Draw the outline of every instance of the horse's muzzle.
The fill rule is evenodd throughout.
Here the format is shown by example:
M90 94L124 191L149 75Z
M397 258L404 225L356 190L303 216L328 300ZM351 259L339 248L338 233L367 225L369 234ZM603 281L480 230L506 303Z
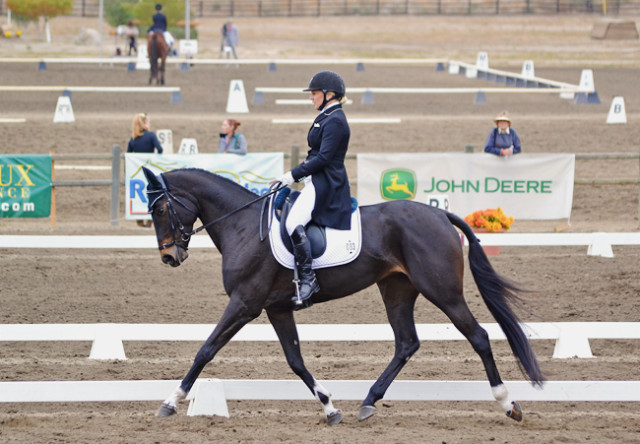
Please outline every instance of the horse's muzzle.
M161 259L164 264L170 265L173 267L177 267L188 258L189 255L187 249L176 244L173 246L163 251L161 255Z

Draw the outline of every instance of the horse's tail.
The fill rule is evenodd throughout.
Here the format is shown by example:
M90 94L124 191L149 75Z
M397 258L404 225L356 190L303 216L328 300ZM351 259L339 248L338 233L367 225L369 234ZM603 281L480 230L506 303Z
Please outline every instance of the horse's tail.
M158 53L157 34L155 31L152 36L149 54L150 62L150 66L152 73L157 72L158 66L157 61L158 57Z
M542 385L545 379L540 369L534 352L524 332L521 327L517 316L511 308L509 302L518 304L520 300L517 293L523 291L518 285L500 276L492 267L478 239L468 224L463 220L454 214L447 212L447 216L450 222L461 230L469 241L469 263L474 279L483 299L489 310L500 326L504 333L522 371L528 376L532 383Z

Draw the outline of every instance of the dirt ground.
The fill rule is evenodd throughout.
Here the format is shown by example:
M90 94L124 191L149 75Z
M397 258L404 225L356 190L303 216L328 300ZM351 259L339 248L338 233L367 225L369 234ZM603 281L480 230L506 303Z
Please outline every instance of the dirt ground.
M376 95L375 105L362 105L358 94L347 108L348 117L400 117L402 124L353 124L350 152L461 152L468 143L480 151L497 112L508 109L527 152L638 153L640 106L638 41L591 41L588 36L593 18L520 17L490 22L502 40L485 30L489 18L359 18L339 18L334 25L317 19L271 20L240 19L242 57L358 57L368 56L441 57L473 62L478 50L487 50L493 67L519 72L523 59L534 59L538 76L577 84L583 69L592 69L601 105L579 105L551 94L488 94L486 105L474 105L474 94L440 95ZM523 403L525 419L520 425L505 417L495 403L379 402L377 415L362 424L356 421L358 402L338 402L346 417L339 427L326 428L317 402L254 402L229 402L231 419L186 417L186 403L177 417L163 420L153 417L158 403L0 404L0 441L5 442L394 442L599 442L640 443L640 416L636 403ZM52 124L58 93L0 93L0 118L27 118L23 124L0 124L4 153L111 153L111 145L127 146L132 115L143 110L151 114L153 129L172 128L175 147L183 137L196 137L201 152L215 152L218 128L224 116L230 79L243 79L249 101L256 86L305 86L314 72L329 68L342 73L348 86L468 87L490 83L436 71L434 65L366 65L363 72L350 65L278 65L274 72L261 65L193 66L187 73L170 64L167 73L168 86L180 86L184 104L169 104L169 94L132 93L128 94L73 93L74 124ZM194 250L183 266L173 270L161 264L157 252L148 250L3 250L0 256L2 275L0 323L216 323L227 301L220 280L221 257L216 250ZM585 247L504 247L491 263L503 274L533 289L520 313L523 322L638 321L640 286L638 271L640 247L614 247L615 258L589 257ZM0 342L0 377L1 381L175 379L183 378L200 344L126 342L127 361L94 362L87 359L90 343ZM0 234L152 234L123 219L114 227L109 220L110 190L105 187L62 187L57 190L57 225L52 228L49 220L0 220ZM532 341L549 380L637 380L640 345L637 340L591 340L594 359L553 360L553 341ZM638 184L624 185L578 185L575 189L570 232L638 231ZM38 71L35 63L0 63L0 85L145 86L147 72L126 72L124 65L49 64L47 71ZM317 379L376 379L392 357L390 343L303 343L304 360ZM307 125L273 125L272 118L314 117L311 106L275 106L276 95L265 95L265 105L250 105L250 114L237 115L252 151L288 151L294 143L304 149ZM485 380L480 360L465 342L426 342L402 372L399 379ZM230 343L205 370L202 377L293 379L278 344ZM354 296L296 313L298 323L384 323L386 319L378 291L373 287ZM639 178L639 160L577 160L576 178ZM76 47L67 42L85 21L52 22L53 34L61 39L47 50L55 54L95 55L96 48ZM0 55L41 56L45 45L27 37L21 42L0 40ZM497 364L505 381L523 378L504 341L493 341ZM493 322L467 271L464 295L480 322ZM605 124L612 96L624 95L628 124ZM548 232L567 221L515 221L513 232ZM56 169L56 179L109 179L109 171ZM416 323L448 322L436 308L420 299L416 307ZM204 23L202 41L217 45L216 25ZM322 46L323 26L335 27L337 37ZM100 162L66 160L56 165L67 166ZM355 178L355 161L347 166Z

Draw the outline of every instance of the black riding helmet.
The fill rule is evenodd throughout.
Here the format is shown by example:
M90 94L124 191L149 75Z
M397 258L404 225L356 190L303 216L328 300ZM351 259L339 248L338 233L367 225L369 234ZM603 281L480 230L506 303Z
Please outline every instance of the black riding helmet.
M162 5L160 4L156 4L155 9L158 11L162 10Z
M302 90L306 92L308 91L319 90L323 91L323 102L318 110L322 111L327 103L327 98L326 96L327 92L333 92L335 95L335 99L339 100L345 95L346 91L345 83L340 75L331 71L322 71L313 76L307 89Z

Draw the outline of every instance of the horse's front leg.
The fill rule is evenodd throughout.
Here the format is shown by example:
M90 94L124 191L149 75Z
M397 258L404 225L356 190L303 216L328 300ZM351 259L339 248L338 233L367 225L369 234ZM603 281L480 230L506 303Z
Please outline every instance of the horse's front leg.
M342 419L342 412L334 407L331 400L331 395L311 374L305 366L303 360L301 353L297 330L292 312L275 312L267 311L268 317L275 330L283 349L288 364L295 374L299 376L315 397L321 402L329 425L334 425L340 423Z
M219 350L230 341L233 336L246 324L257 317L261 311L261 307L253 308L247 306L244 301L237 298L232 298L226 308L219 322L214 330L199 350L190 369L178 388L165 400L156 415L161 417L170 416L177 413L177 406L179 401L185 399L205 365L211 361Z

